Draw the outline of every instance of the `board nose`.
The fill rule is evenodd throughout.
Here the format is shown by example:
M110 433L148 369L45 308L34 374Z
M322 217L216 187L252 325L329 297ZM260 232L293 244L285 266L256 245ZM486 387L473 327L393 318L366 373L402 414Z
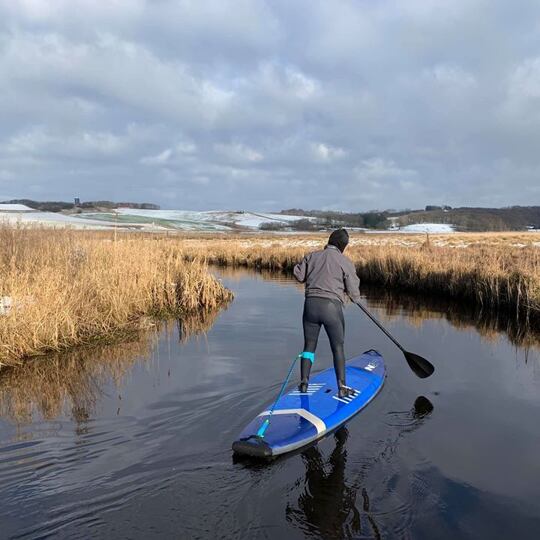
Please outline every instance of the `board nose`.
M255 435L253 435L246 438L237 440L233 442L232 447L233 451L238 454L254 457L266 458L272 456L272 449L263 438Z

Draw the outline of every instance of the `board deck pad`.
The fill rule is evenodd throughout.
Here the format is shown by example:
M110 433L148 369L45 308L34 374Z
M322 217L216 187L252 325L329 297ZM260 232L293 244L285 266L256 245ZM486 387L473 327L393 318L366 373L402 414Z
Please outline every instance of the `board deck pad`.
M376 350L370 350L357 357L350 359L346 364L346 385L353 390L348 398L339 398L334 369L329 368L311 377L307 392L302 394L295 385L279 399L271 416L270 414L271 404L247 425L233 445L234 453L260 457L271 457L298 449L322 437L329 432L336 429L365 407L379 392L384 382L386 371L383 357ZM266 418L270 418L270 423L262 438L256 435Z

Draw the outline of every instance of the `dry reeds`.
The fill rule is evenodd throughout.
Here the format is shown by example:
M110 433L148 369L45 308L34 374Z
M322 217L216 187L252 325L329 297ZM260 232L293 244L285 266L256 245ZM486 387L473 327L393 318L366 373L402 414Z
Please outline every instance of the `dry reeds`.
M117 243L107 236L66 230L58 231L0 226L0 297L9 297L11 305L9 310L0 316L0 364L14 365L29 356L62 349L91 342L100 337L119 335L138 329L144 316L180 315L217 309L231 298L232 294L208 272L204 263L186 260L179 245L162 238L124 235Z
M503 311L521 320L528 321L537 326L540 322L540 250L537 236L520 234L518 238L528 238L528 244L514 246L516 236L509 235L509 240L499 241L489 233L482 242L482 235L461 235L452 239L450 245L445 245L441 238L431 238L429 246L423 243L423 237L409 243L405 237L394 235L381 235L379 245L371 234L353 238L346 254L355 262L359 277L366 283L378 284L390 288L443 296L484 308ZM305 253L323 246L327 238L322 236L290 237L238 238L198 241L184 240L183 244L186 255L193 259L203 259L211 263L230 266L240 266L277 271L290 271Z

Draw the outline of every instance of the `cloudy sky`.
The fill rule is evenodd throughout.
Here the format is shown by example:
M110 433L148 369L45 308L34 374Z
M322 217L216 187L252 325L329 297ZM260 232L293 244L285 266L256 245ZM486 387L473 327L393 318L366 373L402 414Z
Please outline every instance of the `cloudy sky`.
M356 210L416 207L433 204L493 206L540 204L540 2L533 0L179 0L0 0L0 198L133 200L155 202L164 208L277 210L292 207Z

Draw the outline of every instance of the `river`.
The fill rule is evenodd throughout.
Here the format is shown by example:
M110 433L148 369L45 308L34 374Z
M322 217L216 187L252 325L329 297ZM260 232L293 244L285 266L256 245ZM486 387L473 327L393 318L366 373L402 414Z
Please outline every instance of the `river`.
M408 349L429 358L437 369L431 379L416 379L393 344L354 306L346 307L346 353L351 356L374 347L384 355L388 368L387 382L378 397L344 428L304 451L266 464L233 459L230 446L244 425L274 398L294 356L301 350L302 289L285 276L272 276L243 271L221 271L222 279L237 296L228 308L198 326L208 331L194 336L197 323L170 324L138 341L42 359L0 378L0 538L199 538L294 539L299 538L499 539L540 538L540 356L538 347L449 304L436 305L385 295L376 290L364 290L366 305ZM330 351L325 334L321 334L315 370L331 366Z

